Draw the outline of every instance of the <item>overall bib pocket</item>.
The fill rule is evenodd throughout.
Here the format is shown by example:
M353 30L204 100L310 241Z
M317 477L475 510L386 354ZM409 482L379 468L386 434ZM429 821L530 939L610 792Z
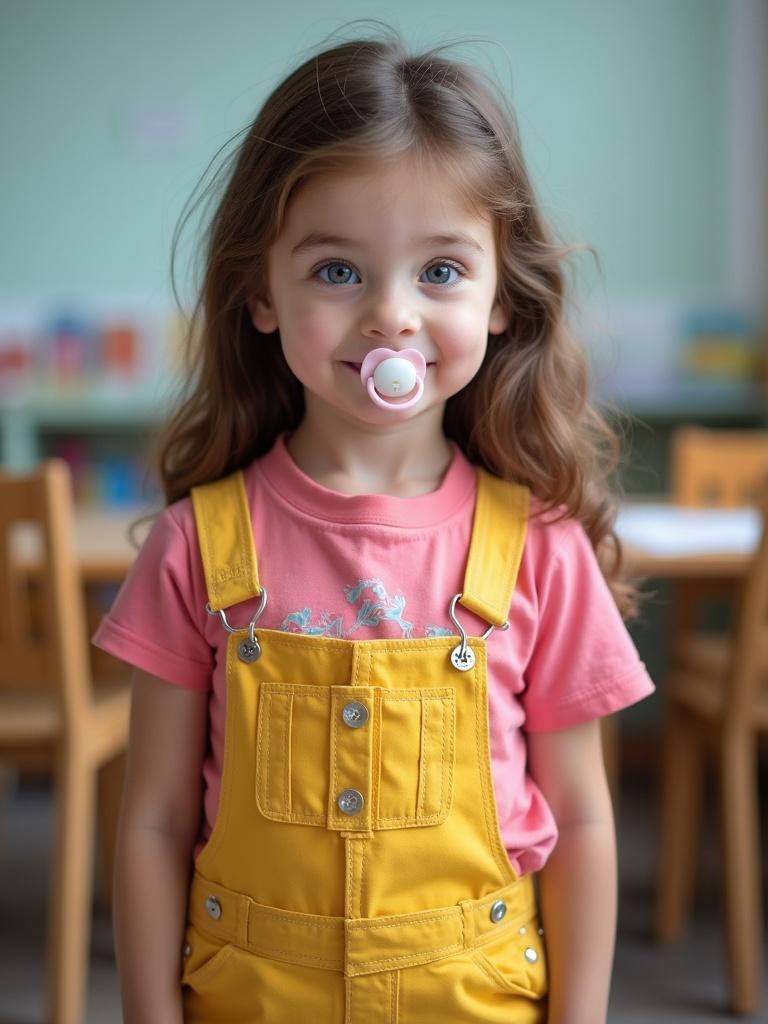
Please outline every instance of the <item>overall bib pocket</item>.
M386 829L439 824L448 816L452 804L455 755L455 692L452 688L386 689L378 687L314 686L268 682L261 684L257 719L255 800L262 815L272 820L337 828L340 816L334 802L337 789L350 788L365 794L365 810L357 820L360 827Z

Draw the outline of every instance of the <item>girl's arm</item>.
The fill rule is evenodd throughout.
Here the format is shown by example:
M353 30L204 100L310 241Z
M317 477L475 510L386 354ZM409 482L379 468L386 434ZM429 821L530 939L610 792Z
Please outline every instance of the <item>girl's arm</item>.
M612 805L603 764L600 721L596 720L560 731L528 733L529 768L553 812L560 832L557 844L539 877L542 917L549 969L550 988L548 1024L605 1024L614 951L617 899L616 847Z
M118 830L114 885L114 922L116 949L125 1024L182 1024L180 976L182 936L185 924L190 867L201 816L202 763L206 745L208 694L173 685L140 671L134 677L127 772Z

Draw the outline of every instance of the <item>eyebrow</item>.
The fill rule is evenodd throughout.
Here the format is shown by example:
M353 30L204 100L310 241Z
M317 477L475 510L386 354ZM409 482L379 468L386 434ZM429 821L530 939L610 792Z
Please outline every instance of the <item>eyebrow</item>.
M322 246L339 246L356 247L364 250L369 248L368 244L361 240L355 240L342 236L317 232L312 232L303 239L291 250L291 254L295 255L310 249ZM479 243L469 235L464 233L454 233L450 234L438 234L418 239L412 239L411 244L424 247L439 245L462 245L480 255L484 255L485 251Z

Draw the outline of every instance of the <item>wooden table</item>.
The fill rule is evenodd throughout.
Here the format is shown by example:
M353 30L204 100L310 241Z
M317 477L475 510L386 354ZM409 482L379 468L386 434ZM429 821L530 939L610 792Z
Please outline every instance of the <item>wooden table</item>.
M684 508L656 501L636 501L623 504L617 523L617 531L623 543L625 565L633 575L673 579L734 581L743 575L759 541L761 522L756 509L704 509Z
M665 578L670 579L711 579L736 580L745 574L749 561L750 551L718 553L714 551L703 555L660 555L638 546L626 543L623 546L623 564L632 576Z
M757 542L758 520L755 512L753 531L744 531L743 544L739 547L732 539L727 550L718 550L717 531L713 531L711 550L689 553L662 552L631 538L638 536L638 530L619 531L623 541L625 564L632 574L675 579L686 578L711 578L734 579L742 576ZM84 582L89 584L121 582L137 555L128 538L128 531L132 523L148 511L140 507L122 510L88 509L78 511L76 522L76 544ZM630 525L637 526L637 517L649 513L663 518L654 520L662 524L666 509L671 521L679 512L674 506L643 502L629 502L623 507L636 518ZM146 535L152 523L142 523L135 531L139 541ZM695 510L704 519L712 512L717 512L718 521L722 521L722 510Z
M76 532L76 547L84 584L119 583L124 579L136 556L138 549L130 539L129 532L134 524L135 541L139 546L151 527L152 521L143 518L155 514L142 506L122 509L89 508L77 510L75 526Z
M133 544L129 538L129 532L133 524L142 517L150 514L145 508L132 507L123 509L97 508L77 508L75 518L75 549L83 584L87 586L103 584L119 584L126 576L136 556L139 546L151 527L151 521L136 525L135 531L137 544ZM41 550L40 539L34 527L19 523L14 534L13 541L20 565L32 574L41 569Z

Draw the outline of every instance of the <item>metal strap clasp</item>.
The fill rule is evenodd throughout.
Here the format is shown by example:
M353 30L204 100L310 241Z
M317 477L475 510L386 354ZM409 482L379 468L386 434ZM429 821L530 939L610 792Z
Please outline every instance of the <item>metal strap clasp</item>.
M453 623L459 632L460 642L451 652L450 659L453 666L460 671L469 671L474 667L476 659L473 651L467 642L467 635L456 615L456 605L464 594L458 593L452 598L449 608L449 615ZM509 621L505 621L501 626L497 627L492 624L481 636L481 640L487 640L496 628L505 631L510 627Z
M229 624L224 608L216 611L211 608L210 602L206 602L206 612L210 615L214 616L218 615L226 631L231 634L247 631L247 635L238 646L238 657L247 664L259 659L261 652L260 644L255 634L255 626L265 609L267 602L267 589L262 586L259 605L253 616L247 625L243 627L235 627Z

